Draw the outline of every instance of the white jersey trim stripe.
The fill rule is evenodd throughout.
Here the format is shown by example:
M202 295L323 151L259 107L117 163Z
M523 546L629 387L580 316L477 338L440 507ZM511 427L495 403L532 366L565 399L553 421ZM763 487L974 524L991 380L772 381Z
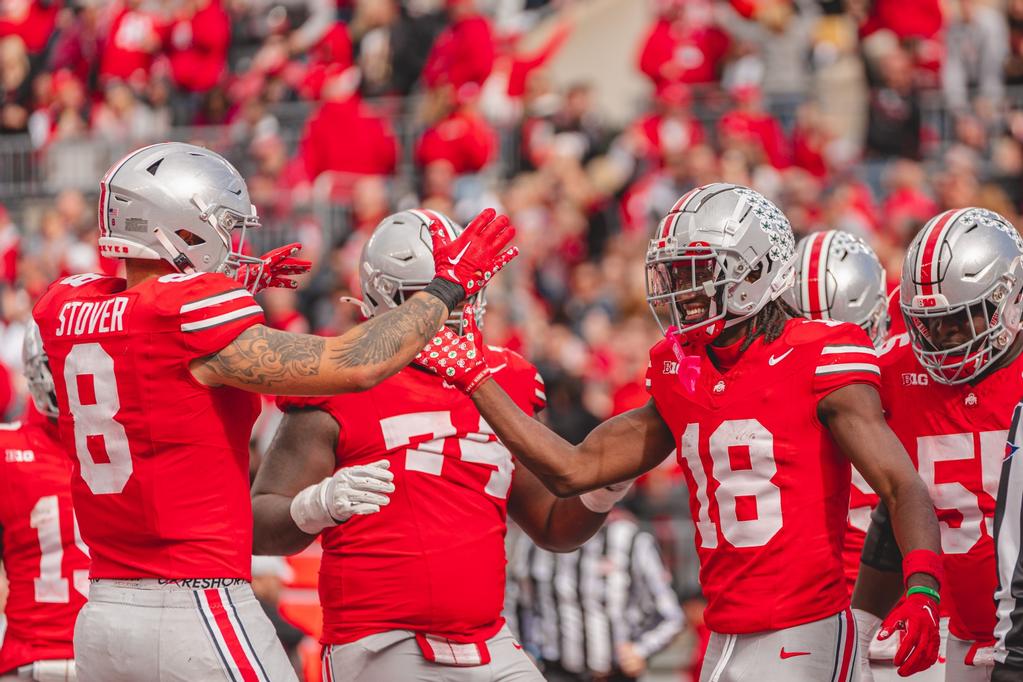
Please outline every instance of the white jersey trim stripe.
M817 367L814 374L819 376L824 375L853 372L867 372L880 376L880 370L877 365L865 363L845 363L841 364L827 365Z
M185 323L181 325L181 331L196 331L217 326L238 319L264 312L259 305L253 305L238 310L222 314L208 319L195 322Z
M183 314L210 307L241 298L250 297L251 299L251 294L246 290L242 289L238 289L188 303L181 306L179 314Z
M877 357L878 354L876 349L872 347L848 345L825 346L821 353L823 355L848 354L865 354Z
M546 401L546 396L545 392L544 392L538 388L536 389L535 390L535 396L540 399Z

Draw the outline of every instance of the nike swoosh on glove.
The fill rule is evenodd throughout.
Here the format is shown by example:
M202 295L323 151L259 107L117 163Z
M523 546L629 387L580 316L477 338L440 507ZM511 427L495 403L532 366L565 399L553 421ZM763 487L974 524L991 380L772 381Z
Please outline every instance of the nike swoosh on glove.
M312 266L311 261L291 257L301 249L301 243L292 243L272 250L261 256L259 264L252 263L240 265L235 275L235 280L254 294L267 288L283 288L294 289L298 286L292 277L309 272Z
M435 266L435 276L459 285L468 297L478 292L506 265L519 254L517 247L505 248L515 235L515 229L510 224L508 217L488 208L481 212L456 239L452 240L439 220L432 221L430 228Z
M492 376L483 349L483 340L473 313L473 306L466 304L463 314L463 335L460 336L446 326L441 328L437 334L415 358L414 363L437 375L469 396Z
M893 661L899 675L905 677L927 669L937 661L939 646L938 605L932 597L917 593L902 598L896 605L883 622L877 636L878 640L886 640L898 631L902 632L901 643Z

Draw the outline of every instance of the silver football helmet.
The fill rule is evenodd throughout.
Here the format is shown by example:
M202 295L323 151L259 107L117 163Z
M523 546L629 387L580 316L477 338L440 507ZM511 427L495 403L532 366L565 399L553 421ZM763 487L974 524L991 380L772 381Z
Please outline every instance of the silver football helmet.
M1020 330L1021 304L1023 297L1023 240L1013 226L1001 215L980 207L946 211L932 218L915 238L907 251L900 288L900 306L906 321L913 351L921 364L936 381L946 384L961 384L976 378L1010 349ZM946 343L934 336L942 320L970 332L966 335L952 336Z
M886 293L886 273L873 249L861 238L840 230L828 230L811 234L801 240L796 247L795 272L795 284L783 294L783 300L800 315L809 319L835 320L855 324L863 328L875 345L879 346L886 340L890 321Z
M103 255L116 258L160 259L168 261L180 272L222 272L232 277L242 263L260 266L260 259L240 255L246 229L260 225L256 210L251 203L245 181L236 169L219 154L198 146L175 142L166 142L143 147L133 152L111 167L100 184L99 215L100 229L99 248ZM232 245L232 232L241 229L237 252Z
M423 289L433 280L435 273L430 226L434 220L440 220L450 239L456 239L464 229L442 213L424 209L415 209L392 214L379 223L363 248L360 259L359 272L365 313L369 316L380 314L400 305L410 296ZM474 306L474 315L477 325L481 327L486 306L485 293L481 291L468 299ZM462 330L462 308L455 308L447 323L460 334Z
M693 189L681 197L662 220L649 244L646 256L647 284L647 301L663 332L684 335L686 342L707 343L724 330L756 314L791 286L793 277L794 237L788 220L776 206L760 194L746 187L723 183L714 183Z
M36 322L30 318L25 331L22 353L24 371L28 384L29 391L36 408L41 413L52 418L58 417L59 411L56 400L54 381L48 363L48 359L43 347L40 330Z

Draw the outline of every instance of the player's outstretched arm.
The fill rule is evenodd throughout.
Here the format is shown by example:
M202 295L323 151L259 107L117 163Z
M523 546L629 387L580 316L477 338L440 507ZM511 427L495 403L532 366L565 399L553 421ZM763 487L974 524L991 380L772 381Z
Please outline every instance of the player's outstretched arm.
M903 556L920 549L940 553L940 535L934 508L925 485L917 473L906 451L885 420L879 394L874 387L863 384L852 384L836 390L820 401L818 409L821 417L839 446L859 472L885 503L890 513L895 534ZM937 588L933 578L925 573L911 576L910 584L924 584Z
M901 443L886 423L879 395L874 387L863 384L854 384L839 388L820 401L817 411L838 444L867 482L878 494L889 512L895 537L902 554L902 578L908 589L903 597L880 626L879 639L888 639L897 630L903 633L894 661L900 675L906 676L926 669L935 663L938 653L938 605L942 568L939 530L932 501ZM875 579L875 587L886 593L891 579L880 572L872 575L869 571L862 575L856 586L858 606L869 606L864 590L869 588L866 582ZM857 620L864 631L860 644L867 648L878 619L858 608Z
M559 497L568 497L637 477L660 463L675 447L673 435L652 403L611 418L598 426L578 445L573 445L522 411L495 381L485 381L471 396L481 414L503 443L521 463L531 470L552 493Z
M418 293L401 306L355 327L342 336L327 338L312 335L289 333L258 324L248 328L218 353L192 362L192 373L201 382L210 386L226 385L254 392L281 395L326 395L365 390L374 386L406 366L449 316L449 308L438 298L426 293Z
M413 359L463 299L476 293L519 252L514 247L506 248L515 234L506 217L486 208L456 239L451 240L437 220L430 228L436 276L424 290L412 296L403 304L350 330L342 336L329 338L283 332L260 325L250 327L219 352L192 362L192 374L201 382L210 386L226 385L250 391L280 395L328 395L369 389L396 373Z
M508 513L538 547L553 552L569 552L575 550L592 537L603 524L607 514L619 500L625 496L632 483L632 479L611 486L595 490L577 497L560 498L552 494L536 476L525 467L519 467L515 473L508 505Z
M574 446L522 411L492 378L483 347L482 335L476 325L472 306L467 305L463 311L464 335L460 337L448 328L441 329L416 358L417 365L436 374L472 398L481 414L502 442L518 460L534 473L551 492L560 497L568 497L637 477L660 463L675 447L673 435L652 403L614 417L595 428L580 445Z
M373 514L389 502L388 496L394 489L387 461L367 465L342 468L334 472L335 452L339 431L338 423L327 412L311 408L287 411L258 472L252 488L252 502L254 527L253 552L258 555L287 555L299 552L311 543L321 530L344 522L354 514Z

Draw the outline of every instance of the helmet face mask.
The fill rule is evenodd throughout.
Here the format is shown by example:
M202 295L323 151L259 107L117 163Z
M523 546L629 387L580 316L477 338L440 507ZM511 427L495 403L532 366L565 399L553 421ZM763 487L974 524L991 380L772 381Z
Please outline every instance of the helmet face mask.
M792 261L794 241L787 218L769 201L749 188L720 183L695 188L682 197L659 225L647 251L646 262L647 302L664 334L677 335L684 343L703 344L711 342L725 329L740 323L756 314L791 285L793 273Z
M370 316L381 314L404 303L407 299L427 286L434 277L434 265L429 227L437 219L447 231L449 238L455 239L464 229L442 214L432 211L415 209L392 214L380 222L364 246L360 259L359 271L365 312ZM486 306L485 288L466 300L474 306L474 317L478 326L482 327ZM461 335L464 329L463 310L457 307L451 314L445 324Z
M995 285L988 295L968 303L952 305L942 296L934 296L932 300L917 301L917 306L904 306L903 311L913 350L919 362L935 380L950 385L961 384L977 378L1006 353L1015 339L1019 324L1020 292L1017 285L1015 302L1009 301L1010 283L1007 278ZM955 330L950 337L942 338L936 333L943 323L945 327Z
M912 350L922 367L939 383L954 385L976 380L1008 359L1020 330L1020 320L1023 309L1023 240L1012 225L997 213L979 207L947 211L931 219L909 246L903 271L900 305L910 337Z

